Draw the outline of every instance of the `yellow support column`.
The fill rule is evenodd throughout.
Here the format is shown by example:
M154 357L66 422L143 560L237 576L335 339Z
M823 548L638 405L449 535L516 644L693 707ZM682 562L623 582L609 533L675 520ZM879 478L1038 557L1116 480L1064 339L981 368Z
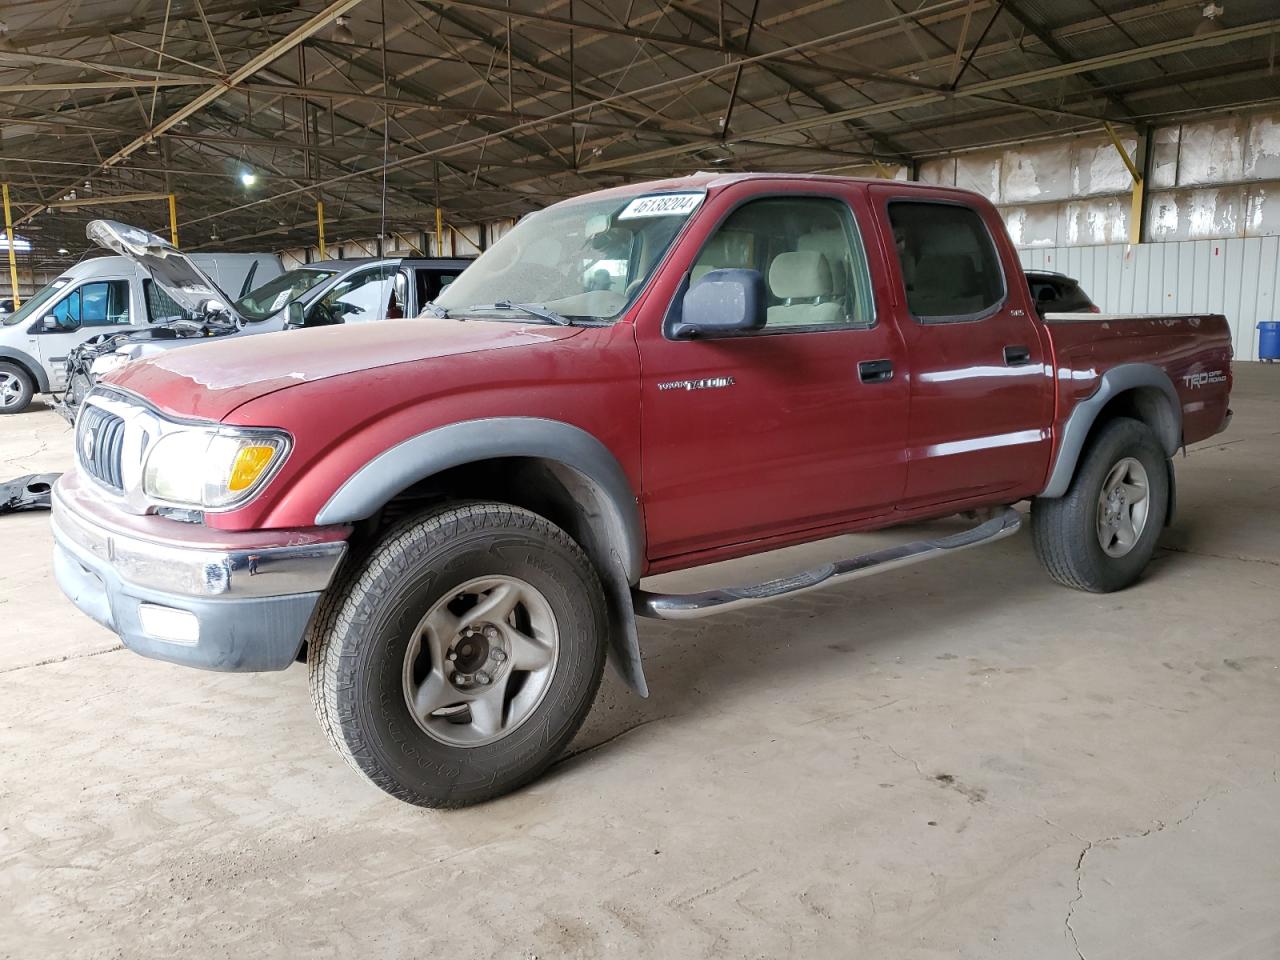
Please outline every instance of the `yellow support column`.
M327 259L325 232L324 205L322 200L317 200L316 205L316 211L318 231L318 244L319 256L321 260Z
M7 239L9 268L13 299L13 306L15 311L21 306L20 301L15 247L16 243L13 228L10 201L9 186L6 182L2 187L4 220L5 224L5 235Z
M1143 178L1134 161L1128 154L1111 124L1107 122L1105 129L1131 176L1132 181L1131 200L1131 212L1128 226L1129 244L1136 244L1140 243L1143 208L1143 193L1144 187Z
M168 204L170 227L172 245L176 248L179 247L177 226L176 207L176 199L174 193L168 194Z
M438 205L435 209L435 231L436 243L435 256L440 257L444 257L443 248L443 221L441 208Z

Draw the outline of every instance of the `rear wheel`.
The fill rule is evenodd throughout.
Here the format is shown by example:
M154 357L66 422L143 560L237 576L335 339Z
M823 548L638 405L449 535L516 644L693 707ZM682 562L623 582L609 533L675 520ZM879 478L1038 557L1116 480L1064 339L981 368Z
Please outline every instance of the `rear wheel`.
M0 362L0 415L21 413L29 406L35 391L35 385L30 375L22 368L12 363Z
M1062 498L1033 500L1031 515L1032 536L1037 556L1052 578L1067 586L1092 592L1109 592L1125 588L1138 579L1152 556L1167 513L1169 485L1165 453L1149 427L1137 420L1119 417L1105 424L1089 442L1068 491Z
M566 746L586 716L598 688L605 657L606 609L598 577L581 548L560 529L533 513L504 504L478 503L437 509L394 527L366 560L353 568L330 592L317 616L308 642L310 686L318 716L335 748L373 784L401 800L424 806L453 807L483 801L510 791L540 774Z

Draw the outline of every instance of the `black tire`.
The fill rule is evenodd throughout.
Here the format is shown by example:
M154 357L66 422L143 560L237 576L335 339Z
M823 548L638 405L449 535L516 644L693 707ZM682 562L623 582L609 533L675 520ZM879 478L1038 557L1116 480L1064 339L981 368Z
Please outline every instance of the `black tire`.
M92 389L94 385L89 376L83 373L77 373L70 379L64 399L66 406L73 411L78 411L82 405L85 398Z
M1068 587L1096 593L1119 591L1139 579L1153 554L1167 515L1169 496L1168 462L1161 446L1147 424L1131 418L1115 418L1099 428L1086 445L1069 488L1063 497L1034 499L1031 511L1032 540L1038 558L1052 579ZM1129 551L1122 556L1110 556L1104 549L1098 532L1099 500L1110 471L1126 458L1137 460L1145 471L1149 499L1145 523Z
M597 693L605 660L607 615L603 591L596 571L580 547L566 533L537 514L505 504L486 502L444 506L408 519L389 530L367 557L352 563L323 599L308 635L308 669L312 699L321 724L336 750L371 783L402 801L428 807L459 807L498 797L534 779L554 761L579 729ZM469 747L446 743L428 733L415 716L405 695L405 664L417 625L426 613L461 586L490 575L519 578L541 593L555 619L559 650L542 698L521 723L494 741Z
M12 384L16 386L17 392L16 396L10 394L6 402L5 397L0 397L0 415L21 413L27 409L35 393L35 384L29 373L21 367L15 364L7 362L0 362L0 380L5 384Z

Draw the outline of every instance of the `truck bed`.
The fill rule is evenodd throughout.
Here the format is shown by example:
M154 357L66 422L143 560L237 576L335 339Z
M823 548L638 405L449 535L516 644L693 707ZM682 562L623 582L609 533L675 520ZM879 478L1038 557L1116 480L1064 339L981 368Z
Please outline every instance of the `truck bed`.
M1097 389L1103 372L1124 364L1144 363L1156 365L1167 373L1180 400L1183 421L1182 442L1189 445L1224 430L1228 418L1232 351L1230 329L1224 316L1212 314L1181 314L1136 315L1082 313L1050 314L1043 319L1058 377L1058 421Z

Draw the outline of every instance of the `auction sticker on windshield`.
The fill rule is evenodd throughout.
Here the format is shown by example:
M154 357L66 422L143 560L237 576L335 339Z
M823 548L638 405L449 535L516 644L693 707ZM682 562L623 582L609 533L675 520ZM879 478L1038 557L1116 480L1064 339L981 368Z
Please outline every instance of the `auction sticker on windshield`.
M704 198L705 194L699 193L674 193L639 197L632 200L615 218L621 220L648 217L687 215L697 208Z

